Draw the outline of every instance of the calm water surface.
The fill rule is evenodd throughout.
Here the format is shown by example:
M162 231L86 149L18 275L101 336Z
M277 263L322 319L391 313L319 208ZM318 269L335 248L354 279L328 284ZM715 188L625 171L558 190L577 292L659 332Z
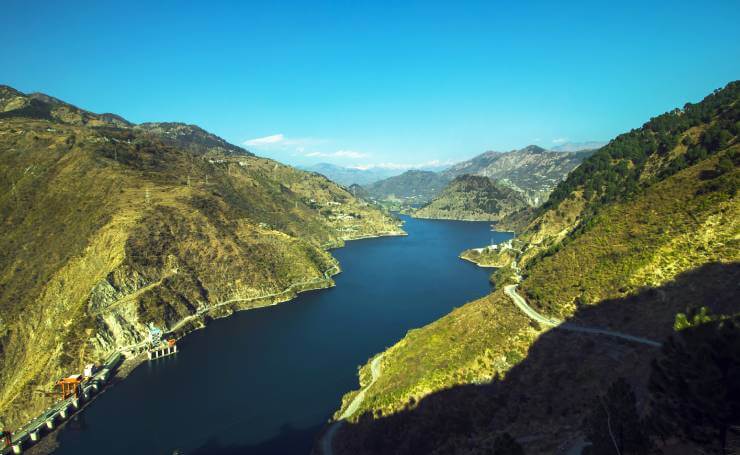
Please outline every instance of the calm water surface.
M358 387L357 368L371 356L398 341L409 329L423 326L457 307L490 291L489 271L457 258L461 250L508 239L510 234L490 232L489 223L422 220L403 217L409 237L394 237L354 241L333 252L344 271L335 277L337 287L302 294L295 300L272 307L236 313L229 318L217 320L180 341L178 355L140 365L125 381L107 390L83 412L80 419L61 433L59 454L171 454L178 449L184 453L247 454L307 454L320 427L338 407L343 393Z

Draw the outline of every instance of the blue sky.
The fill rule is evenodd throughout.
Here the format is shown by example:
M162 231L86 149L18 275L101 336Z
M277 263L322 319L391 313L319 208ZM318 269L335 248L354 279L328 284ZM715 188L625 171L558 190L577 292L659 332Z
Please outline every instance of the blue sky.
M698 99L740 76L740 1L544 2L387 2L375 1L317 2L119 1L61 2L4 0L0 40L0 82L27 92L39 90L95 112L115 112L133 121L180 121L196 124L259 153L296 165L324 161L347 165L395 165L458 161L488 150L508 150L534 143L548 147L563 141L607 140L644 122L649 117Z

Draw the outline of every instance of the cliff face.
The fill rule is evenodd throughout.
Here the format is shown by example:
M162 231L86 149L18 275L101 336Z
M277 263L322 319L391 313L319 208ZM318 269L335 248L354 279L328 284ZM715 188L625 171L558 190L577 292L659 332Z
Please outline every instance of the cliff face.
M325 248L342 244L344 240L366 236L402 233L396 221L323 177L300 171L254 155L194 126L181 124L132 124L115 115L90 113L45 95L25 95L8 87L0 87L0 186L7 189L0 197L0 221L3 226L0 249L0 412L9 428L48 405L47 399L33 392L38 389L48 390L57 378L80 371L85 363L99 360L112 350L137 349L145 339L147 324L182 333L232 311L287 300L302 290L329 286L339 267Z
M587 157L595 151L587 150L575 152L558 152L546 150L537 146L531 145L521 149L508 152L496 152L490 151L477 156L470 160L459 163L441 173L451 179L463 175L476 175L488 177L520 193L530 206L539 206L545 202L549 194L557 185L561 181Z
M496 221L527 206L527 202L521 194L486 177L470 175L462 175L454 180L429 204L414 212L414 216L421 218L455 219L466 220L483 220Z

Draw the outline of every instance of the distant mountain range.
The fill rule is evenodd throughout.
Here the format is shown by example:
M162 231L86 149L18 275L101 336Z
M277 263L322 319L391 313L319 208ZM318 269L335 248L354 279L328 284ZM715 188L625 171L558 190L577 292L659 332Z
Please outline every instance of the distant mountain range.
M561 181L587 157L592 154L593 150L574 152L561 152L549 151L534 144L521 149L503 153L492 151L481 154L470 160L456 164L442 173L451 179L460 175L479 175L491 178L523 194L529 205L537 206L543 203L554 188Z
M303 170L320 174L341 185L348 187L354 184L363 185L371 184L380 180L401 174L405 170L401 169L392 169L376 167L365 169L346 167L328 163L319 163L314 165L298 167Z
M488 151L469 160L455 164L441 172L421 171L410 171L364 186L362 194L375 200L399 202L415 206L432 203L435 207L421 212L423 217L430 217L435 214L443 218L484 219L500 219L499 210L485 214L485 205L491 202L490 197L478 198L455 193L468 189L469 185L457 184L445 190L458 176L469 175L487 177L494 180L497 193L506 199L499 201L508 207L512 206L509 192L504 195L500 188L505 187L519 194L517 199L524 201L524 206L536 207L542 204L556 186L560 182L587 157L594 153L594 149L575 152L559 152L547 150L535 145L531 145L522 149L505 152ZM447 191L444 198L436 203L435 198L439 197L443 191ZM477 200L482 206L474 207ZM450 212L440 209L447 206ZM458 201L450 205L451 200Z
M552 147L549 149L553 151L568 152L576 152L586 150L595 150L599 149L608 143L605 141L587 141L585 142L566 142L557 146Z

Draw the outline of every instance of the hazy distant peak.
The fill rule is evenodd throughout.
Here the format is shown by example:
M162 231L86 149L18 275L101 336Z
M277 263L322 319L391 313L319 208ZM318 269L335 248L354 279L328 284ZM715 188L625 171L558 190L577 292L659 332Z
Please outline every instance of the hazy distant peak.
M575 152L587 150L595 150L601 148L608 143L605 141L586 141L584 142L567 142L551 148L551 150L561 152Z

